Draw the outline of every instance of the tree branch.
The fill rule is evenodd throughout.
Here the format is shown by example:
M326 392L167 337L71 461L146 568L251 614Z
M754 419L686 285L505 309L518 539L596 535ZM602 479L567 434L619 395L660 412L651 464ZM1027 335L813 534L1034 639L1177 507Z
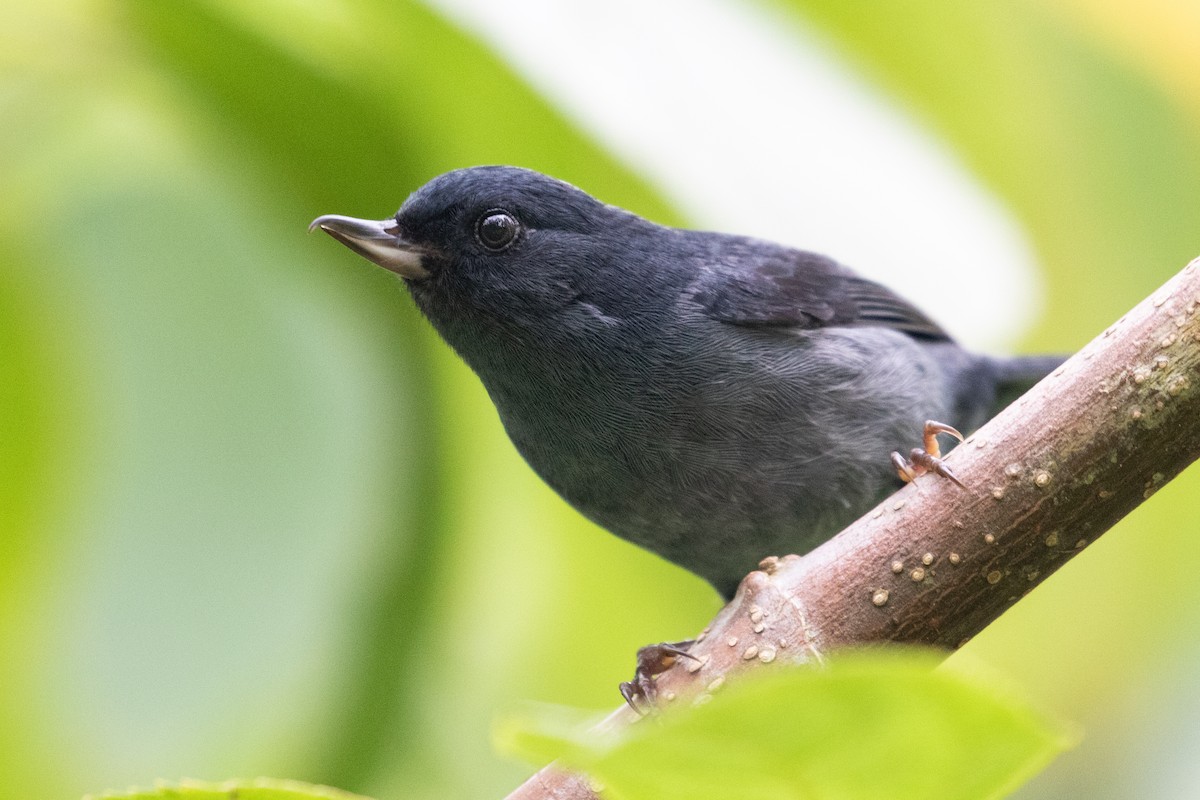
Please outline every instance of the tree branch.
M770 662L807 663L838 647L893 641L956 649L1200 456L1200 259L1196 260L952 452L948 459L967 490L935 477L924 477L901 490L831 540L803 557L770 558L745 578L735 598L715 618L691 649L700 662L681 661L657 680L660 704L683 703L717 690L727 678ZM596 800L586 779L550 765L509 795L509 800ZM605 726L629 725L637 716L624 707L605 720Z

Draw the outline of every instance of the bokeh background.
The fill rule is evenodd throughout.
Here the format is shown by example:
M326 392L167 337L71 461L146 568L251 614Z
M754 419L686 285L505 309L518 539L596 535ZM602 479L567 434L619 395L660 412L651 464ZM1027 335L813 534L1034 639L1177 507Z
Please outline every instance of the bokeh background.
M304 228L320 212L384 217L428 177L471 163L515 163L549 172L659 221L760 234L829 252L932 306L950 329L978 348L1068 351L1080 346L1200 252L1200 7L1188 0L907 0L861 4L822 0L572 3L510 1L284 0L51 0L6 6L0 37L0 797L66 797L166 778L295 777L389 798L500 797L532 769L494 755L488 734L494 716L526 698L602 709L613 705L640 643L687 638L719 608L703 583L589 526L539 483L507 443L482 388L418 318L396 280ZM956 655L1007 675L1047 711L1082 724L1086 739L1022 791L1021 797L1196 797L1200 788L1200 608L1194 593L1200 566L1200 474L1191 469Z

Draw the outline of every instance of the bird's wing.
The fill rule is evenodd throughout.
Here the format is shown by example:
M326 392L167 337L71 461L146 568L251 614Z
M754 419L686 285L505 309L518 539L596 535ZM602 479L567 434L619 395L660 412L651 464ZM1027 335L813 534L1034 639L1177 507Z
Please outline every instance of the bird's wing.
M768 255L757 254L753 259L740 259L735 263L706 271L695 287L694 298L713 319L735 325L808 329L836 326L872 326L892 328L922 340L950 340L950 336L924 313L886 287L856 275L833 260L815 253L782 249Z

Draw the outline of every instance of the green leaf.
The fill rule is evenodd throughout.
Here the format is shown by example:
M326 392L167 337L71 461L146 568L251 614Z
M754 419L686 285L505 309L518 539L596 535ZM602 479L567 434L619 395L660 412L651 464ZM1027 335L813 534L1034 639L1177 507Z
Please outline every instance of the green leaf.
M189 780L183 780L176 784L162 783L149 790L133 789L126 792L85 796L85 800L368 800L362 796L349 793L329 787L309 784L297 781L262 778L249 781L233 780L218 783Z
M500 725L496 739L508 751L538 760L559 759L596 777L611 798L668 800L704 797L773 798L984 798L999 797L1016 788L1072 743L1072 735L1025 705L986 686L935 668L936 659L926 653L844 654L830 670L794 669L744 677L710 702L679 709L642 722L619 734L603 733L560 710L510 719Z

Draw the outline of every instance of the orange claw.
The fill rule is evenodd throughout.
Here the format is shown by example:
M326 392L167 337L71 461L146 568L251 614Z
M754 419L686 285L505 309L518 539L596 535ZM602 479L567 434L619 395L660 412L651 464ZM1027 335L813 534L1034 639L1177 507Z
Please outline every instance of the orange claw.
M900 478L907 483L924 474L932 472L946 478L962 488L966 488L953 472L940 458L941 453L937 438L938 434L948 434L963 442L963 436L958 430L949 425L932 420L927 420L923 430L924 449L913 447L907 459L896 451L891 454L890 459Z
M899 477L906 483L913 481L918 475L912 463L898 452L891 452L890 459Z
M950 435L961 442L965 439L960 432L950 425L932 420L927 420L924 425L923 434L924 451L935 458L940 457L941 453L937 439L937 435L942 433Z

